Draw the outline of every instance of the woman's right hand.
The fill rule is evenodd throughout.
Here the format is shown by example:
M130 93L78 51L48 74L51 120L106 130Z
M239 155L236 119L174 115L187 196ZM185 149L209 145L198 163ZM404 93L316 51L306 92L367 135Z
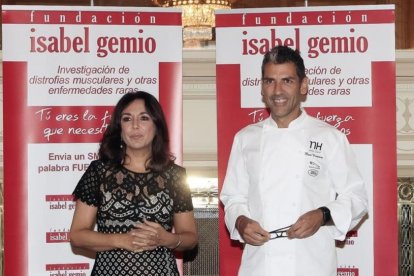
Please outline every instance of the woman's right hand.
M144 252L142 251L152 250L156 248L157 240L156 234L148 230L142 229L133 228L130 232L123 234L119 234L119 248L134 252Z

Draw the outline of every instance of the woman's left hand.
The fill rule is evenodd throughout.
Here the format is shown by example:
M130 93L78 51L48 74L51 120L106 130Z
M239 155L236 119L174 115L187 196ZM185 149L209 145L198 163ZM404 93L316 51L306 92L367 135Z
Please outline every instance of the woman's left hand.
M160 224L153 222L144 219L143 223L137 224L131 232L135 237L140 237L142 241L139 245L144 250L152 250L159 246L166 246L163 242L170 233L165 230Z
M176 213L174 216L174 224L175 234L164 229L164 227L158 223L149 221L144 219L142 223L137 224L134 229L131 230L131 234L138 238L134 242L138 251L152 250L160 246L166 247L173 250L186 250L194 248L196 245L198 240L197 233L197 229L194 218L193 212L188 212Z

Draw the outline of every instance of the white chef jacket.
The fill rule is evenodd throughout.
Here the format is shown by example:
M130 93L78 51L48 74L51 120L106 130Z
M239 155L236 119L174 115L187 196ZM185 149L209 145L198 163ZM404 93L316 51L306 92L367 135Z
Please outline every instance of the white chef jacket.
M337 265L335 243L335 239L344 240L348 231L355 227L367 211L367 195L362 178L357 168L352 150L345 135L334 127L309 115L302 109L302 114L295 120L290 123L288 128L279 128L271 117L246 127L237 133L234 139L226 174L220 197L225 207L225 222L232 239L243 241L235 227L237 217L244 215L258 222L265 230L270 231L295 223L299 216L324 205L330 209L334 225L322 226L313 236L303 239L291 239L281 238L270 241L261 246L253 246L246 244L243 251L242 261L239 270L239 276L265 275L280 276L336 276Z

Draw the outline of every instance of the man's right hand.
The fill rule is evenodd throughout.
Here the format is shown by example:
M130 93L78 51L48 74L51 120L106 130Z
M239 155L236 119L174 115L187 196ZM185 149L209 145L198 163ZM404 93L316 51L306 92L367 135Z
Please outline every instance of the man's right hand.
M262 245L269 240L270 236L270 234L261 227L258 222L255 221L243 215L237 218L235 226L245 243L252 245L258 246Z

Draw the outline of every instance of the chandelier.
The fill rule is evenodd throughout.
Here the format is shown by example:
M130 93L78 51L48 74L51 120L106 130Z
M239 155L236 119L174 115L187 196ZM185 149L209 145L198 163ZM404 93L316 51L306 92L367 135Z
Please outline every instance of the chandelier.
M213 40L213 29L215 26L215 10L220 9L230 9L231 4L229 0L154 0L154 3L163 7L181 7L182 11L183 37L184 42L195 42Z

